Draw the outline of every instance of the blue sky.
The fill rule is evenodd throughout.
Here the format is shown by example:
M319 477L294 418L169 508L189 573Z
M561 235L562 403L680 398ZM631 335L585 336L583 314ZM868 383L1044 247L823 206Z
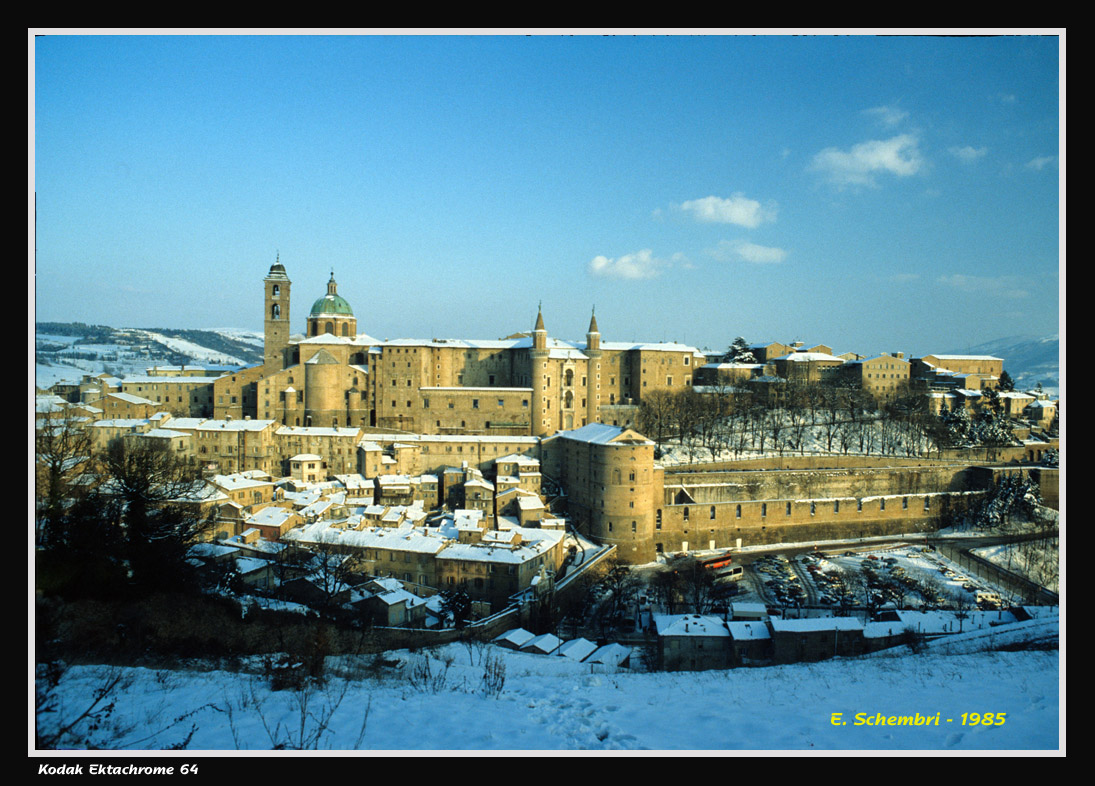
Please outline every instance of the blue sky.
M48 35L32 40L35 318L128 327L262 328L261 280L278 254L293 283L293 329L299 331L332 270L364 333L380 338L496 338L532 327L540 301L551 336L582 340L594 306L604 341L678 341L719 350L735 339L824 342L841 351L948 352L1007 336L1055 334L1059 324L1062 73L1058 37L694 36L132 36Z

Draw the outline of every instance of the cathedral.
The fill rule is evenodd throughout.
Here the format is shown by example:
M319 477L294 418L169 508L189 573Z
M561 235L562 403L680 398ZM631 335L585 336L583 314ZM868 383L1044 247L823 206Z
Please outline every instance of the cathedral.
M291 280L278 259L264 278L264 363L219 378L214 385L214 418L270 420L282 425L403 431L424 434L543 436L597 422L623 426L633 423L640 401L655 390L690 390L695 370L704 364L704 356L697 348L675 343L602 342L595 314L591 318L584 344L549 338L542 311L538 311L532 331L497 340L433 339L379 340L360 332L351 305L338 293L333 271L325 294L314 301L306 319L304 334L291 334Z

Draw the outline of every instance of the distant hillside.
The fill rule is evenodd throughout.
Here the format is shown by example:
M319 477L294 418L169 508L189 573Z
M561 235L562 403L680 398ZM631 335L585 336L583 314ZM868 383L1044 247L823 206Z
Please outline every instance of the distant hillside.
M262 333L236 329L193 330L116 328L79 323L40 322L35 325L36 385L46 388L59 381L78 381L83 374L109 373L123 378L144 375L149 367L161 365L188 365L227 370L262 363Z
M1059 391L1060 381L1060 359L1059 336L1055 334L1047 337L1018 336L1006 337L971 347L953 350L951 354L987 354L1002 358L1004 362L1004 368L1014 380L1017 388L1030 389L1041 383L1044 390L1055 394Z

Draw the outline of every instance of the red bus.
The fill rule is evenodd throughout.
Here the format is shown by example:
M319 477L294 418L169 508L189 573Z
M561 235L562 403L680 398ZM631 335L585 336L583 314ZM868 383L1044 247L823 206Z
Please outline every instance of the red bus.
M731 566L732 562L732 557L728 552L724 554L702 560L700 564L707 570L716 571Z

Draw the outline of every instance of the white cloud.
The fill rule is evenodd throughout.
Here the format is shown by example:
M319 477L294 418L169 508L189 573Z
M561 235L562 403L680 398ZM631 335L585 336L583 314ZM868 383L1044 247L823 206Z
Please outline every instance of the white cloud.
M763 246L745 241L728 241L724 240L715 248L707 251L708 255L720 261L743 261L755 264L777 264L783 262L787 255L786 251L780 248Z
M964 162L973 162L983 157L987 154L987 147L976 148L968 145L960 147L955 146L949 149L950 153Z
M1032 169L1036 171L1040 171L1047 167L1057 167L1058 160L1056 156L1044 156L1035 158L1030 161L1025 165L1027 169Z
M916 174L923 167L923 159L917 146L918 138L909 134L902 134L887 140L872 140L855 145L848 151L842 151L836 148L828 148L818 153L814 158L812 169L824 173L831 182L840 186L857 185L874 186L876 174L891 174L902 177Z
M970 276L962 274L955 274L946 276L941 276L937 279L938 283L969 293L977 293L1010 299L1026 298L1029 293L1017 286L1015 280L1009 277L986 277Z
M750 228L754 228L765 222L775 221L777 210L773 202L766 206L737 192L729 198L710 196L701 199L686 201L679 206L681 210L691 213L697 221L710 223L728 223Z
M652 278L660 274L662 268L668 265L666 261L654 257L651 250L645 249L635 253L622 256L614 259L599 255L589 262L589 271L591 275L608 278L635 280Z
M869 109L863 111L863 113L874 117L883 125L889 127L893 127L899 124L907 118L909 113L894 106L880 106Z

